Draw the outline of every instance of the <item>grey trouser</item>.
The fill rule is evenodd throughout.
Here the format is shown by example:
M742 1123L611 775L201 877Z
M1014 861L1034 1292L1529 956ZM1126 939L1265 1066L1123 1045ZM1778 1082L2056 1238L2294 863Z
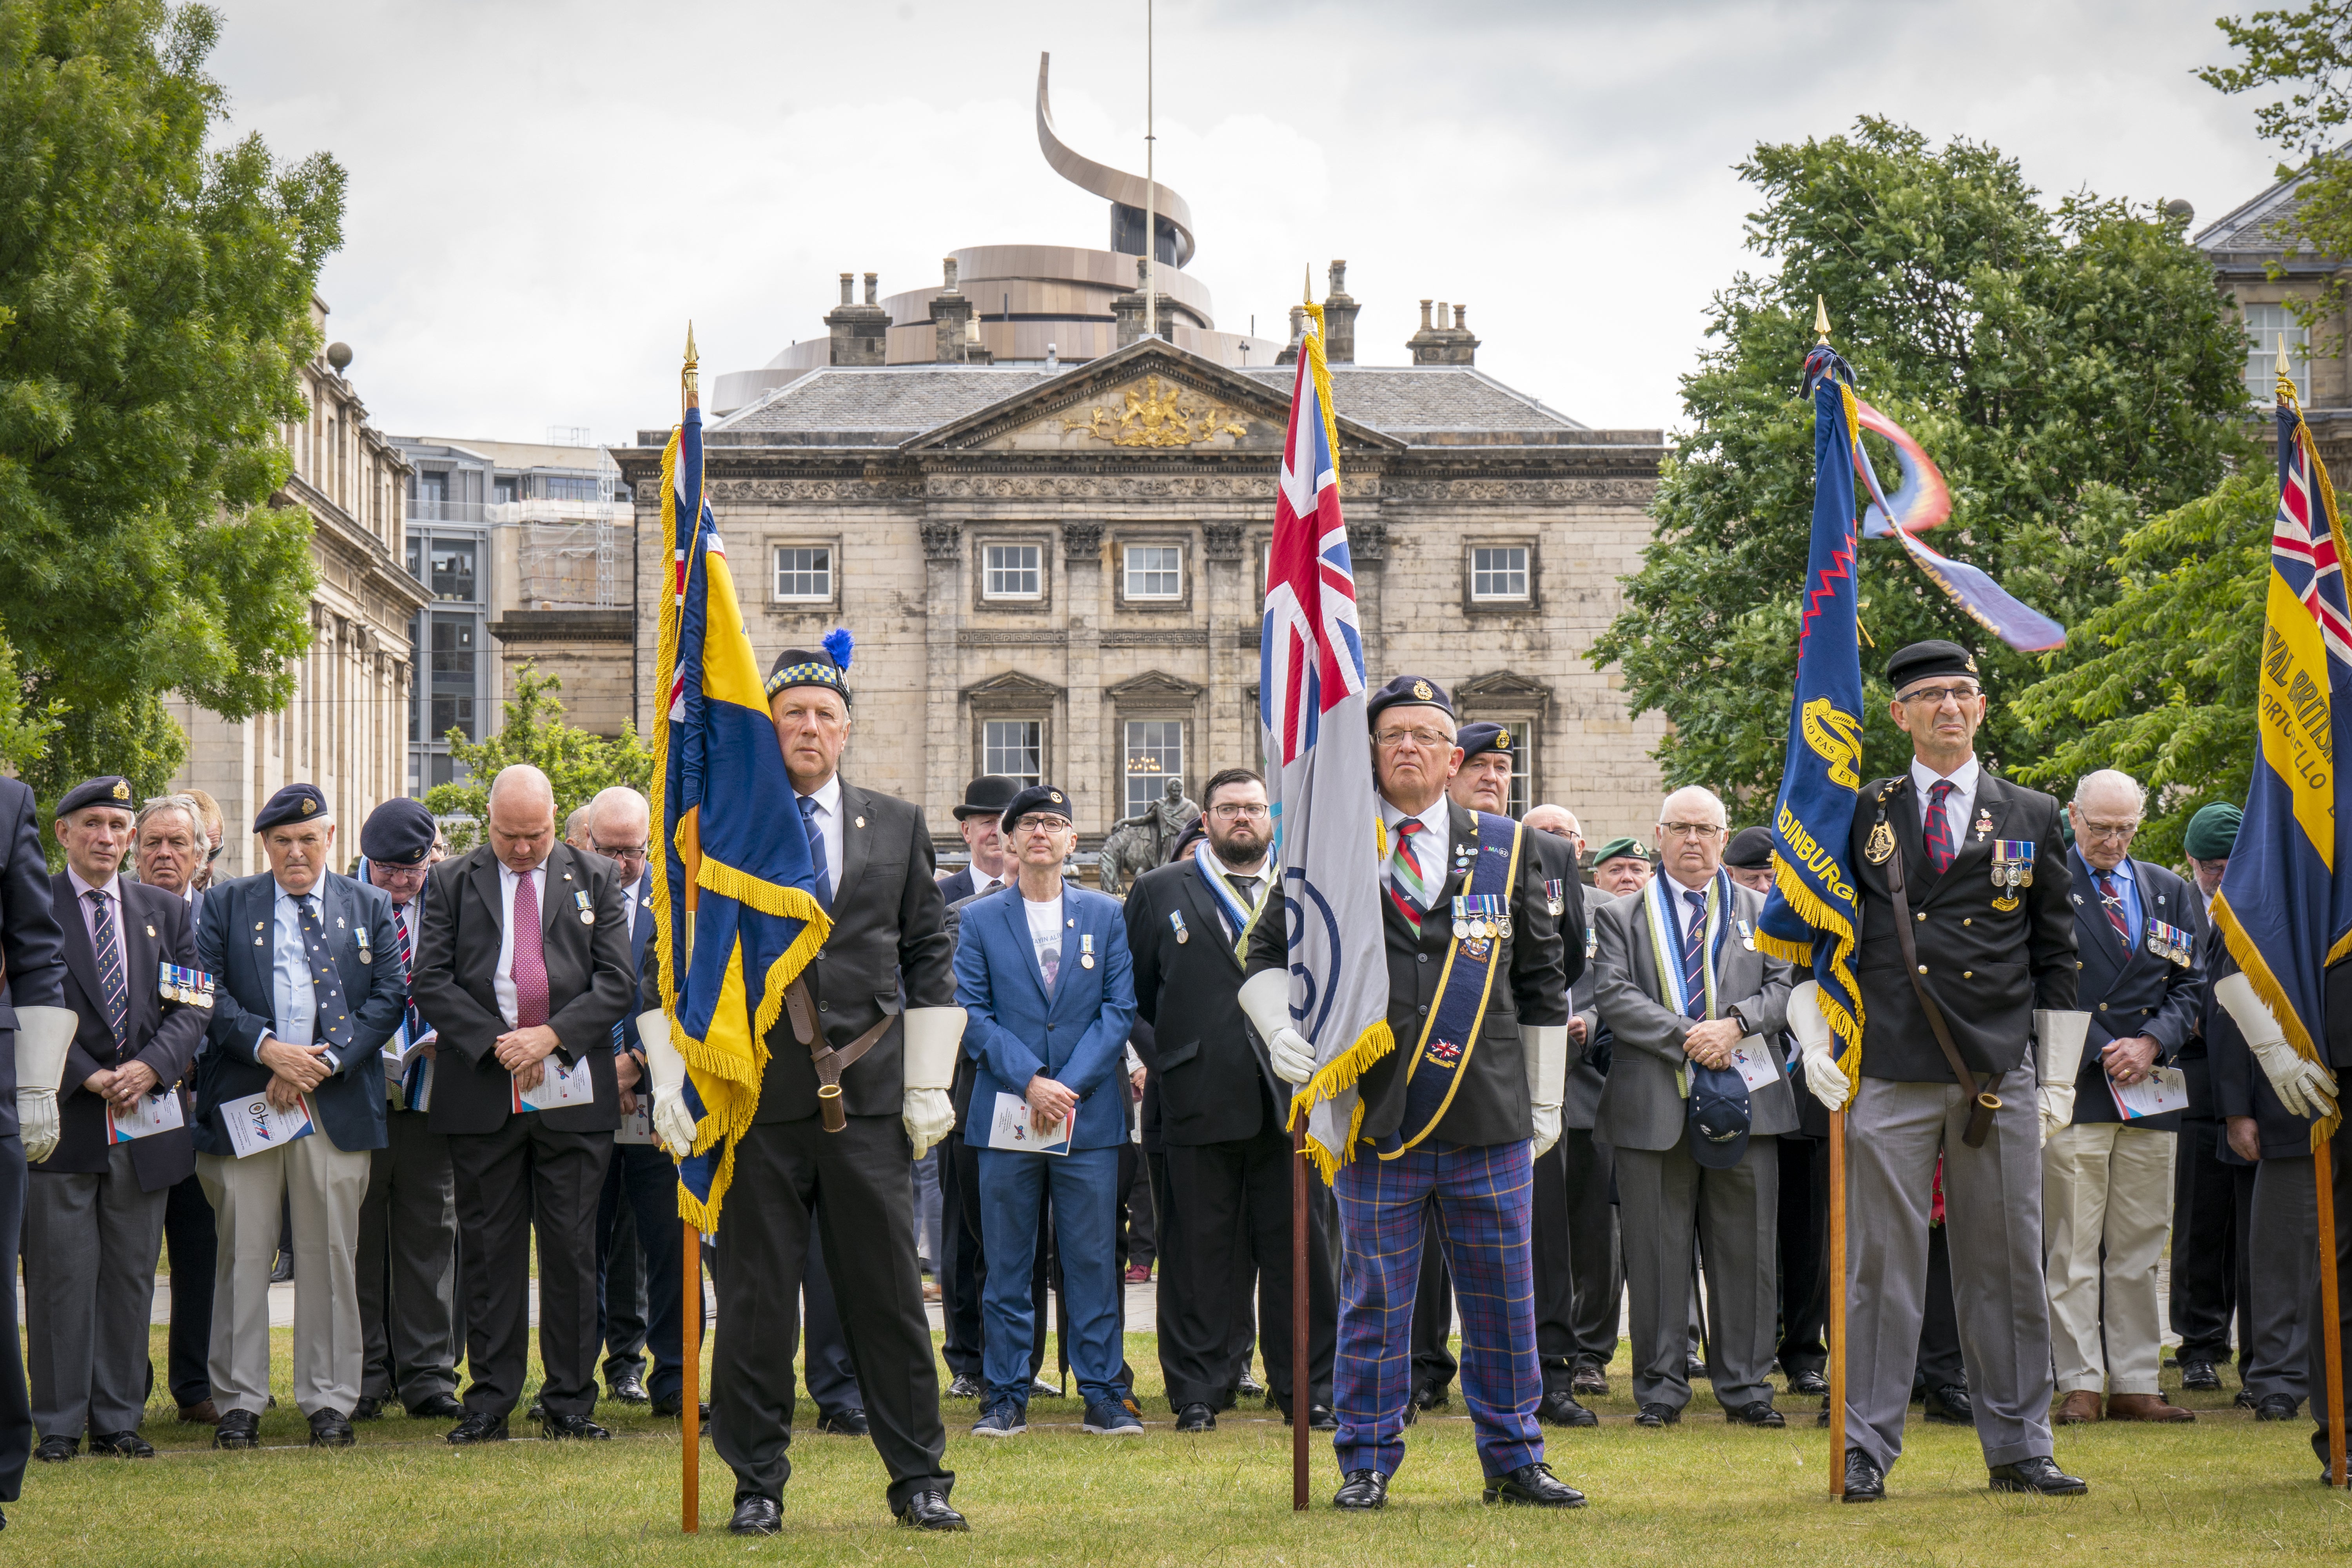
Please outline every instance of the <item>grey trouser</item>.
M2316 1414L2325 1415L2325 1391L2308 1386L2311 1324L2307 1300L2318 1275L2315 1163L2313 1156L2265 1156L2255 1165L2250 1228L2250 1293L2252 1299L2252 1333L2242 1384L2258 1399L2280 1394L2298 1403L2310 1396Z
M146 1402L150 1317L168 1191L142 1192L128 1143L110 1146L105 1173L30 1173L23 1247L31 1410L39 1436L78 1439L86 1432L109 1435L138 1429Z
M1727 1412L1773 1396L1769 1373L1777 1342L1778 1151L1776 1139L1752 1139L1734 1167L1705 1170L1691 1158L1687 1134L1671 1151L1614 1149L1622 1249L1629 1299L1634 1401L1682 1409L1692 1398L1685 1371L1693 1289L1693 1227L1699 1228L1713 1331L1707 1342L1710 1386Z
M453 1178L446 1136L429 1132L427 1113L393 1107L388 1110L389 1146L371 1152L369 1185L359 1215L356 1280L365 1351L361 1393L383 1401L394 1398L411 1410L435 1395L455 1394L459 1348L455 1331L456 1220Z
M1905 1083L1865 1078L1846 1112L1849 1331L1847 1402L1849 1440L1885 1470L1900 1456L1903 1426L1918 1357L1927 1271L1928 1220L1937 1154L1944 1157L1944 1194L1958 1325L1979 1438L1989 1468L2053 1454L2049 1415L2053 1382L2048 1310L2042 1264L2042 1164L2035 1088L2031 1069L2018 1069L1983 1085L2002 1100L1982 1148L1963 1142L1970 1106L1957 1083Z
M323 1131L243 1158L198 1153L197 1172L218 1215L219 1244L209 1374L217 1407L260 1414L269 1398L269 1278L278 1247L282 1203L290 1205L297 1268L293 1331L293 1391L297 1406L307 1416L325 1408L349 1415L359 1398L363 1347L355 1277L358 1217L370 1176L370 1152L340 1151Z

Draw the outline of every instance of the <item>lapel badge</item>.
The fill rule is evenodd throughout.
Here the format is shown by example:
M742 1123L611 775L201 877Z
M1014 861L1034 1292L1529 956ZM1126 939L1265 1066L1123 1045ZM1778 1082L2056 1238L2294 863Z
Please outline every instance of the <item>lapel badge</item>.
M1081 967L1090 970L1096 965L1092 948L1092 933L1081 933Z
M859 828L863 828L866 826L865 820L862 816L854 818L854 826Z
M146 933L149 938L154 939L158 936L154 927L151 923L146 926Z
M1189 931L1182 912L1179 910L1171 910L1170 919L1178 944L1181 945L1189 942Z

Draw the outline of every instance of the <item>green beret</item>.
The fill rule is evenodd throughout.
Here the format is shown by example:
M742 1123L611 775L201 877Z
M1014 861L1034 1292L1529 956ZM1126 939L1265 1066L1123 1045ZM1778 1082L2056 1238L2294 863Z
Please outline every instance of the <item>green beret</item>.
M2204 860L2227 858L2231 854L2242 822L2242 812L2235 805L2217 802L2201 808L2191 818L2184 833L2183 848L2190 858Z
M1649 858L1648 848L1638 840L1630 837L1621 837L1606 842L1591 852L1589 866L1594 868L1612 859L1629 857L1641 858L1646 861Z

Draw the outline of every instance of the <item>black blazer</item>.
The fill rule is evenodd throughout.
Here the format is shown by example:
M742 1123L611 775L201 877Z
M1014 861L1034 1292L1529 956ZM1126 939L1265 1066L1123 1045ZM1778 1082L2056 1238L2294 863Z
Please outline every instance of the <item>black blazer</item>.
M846 1046L878 1021L909 1007L951 1006L956 1002L952 952L931 841L919 809L901 799L856 787L845 780L841 795L844 852L829 913L834 925L827 940L803 972L826 1040L834 1047ZM818 1079L807 1047L793 1036L788 1010L780 1010L765 1041L770 1057L754 1120L762 1123L801 1120L819 1114ZM904 1106L902 1027L895 1023L867 1053L845 1070L842 1079L844 1110L852 1116L901 1116ZM655 950L647 947L645 994L658 994L651 977Z
M30 788L16 779L0 778L0 1137L17 1135L16 1045L16 1005L64 1005L63 933L53 910L52 885L34 816L35 797Z
M1916 996L1896 935L1885 866L1870 861L1867 842L1879 821L1888 824L1903 859L1921 977L1942 1013L1964 1061L1978 1075L2007 1073L2023 1063L2034 1009L2074 1011L2077 992L2077 951L2068 860L2055 799L1979 771L1975 805L1991 822L1981 835L1970 818L1949 868L1938 877L1927 861L1918 800L1908 772L1868 784L1853 815L1850 860L1860 887L1863 929L1855 961L1865 1016L1862 1069L1864 1076L1904 1082L1952 1082L1953 1077ZM2033 886L2019 889L2017 909L1996 910L1990 870L1993 839L2034 841Z
M1501 940L1500 965L1509 983L1494 986L1478 1040L1464 1062L1454 1100L1431 1136L1464 1145L1491 1145L1531 1138L1533 1131L1520 1026L1565 1026L1570 985L1581 973L1582 947L1564 955L1559 923L1549 913L1538 864L1525 853L1524 841L1544 836L1522 832L1521 863L1513 877L1510 908L1514 934ZM1449 866L1441 898L1416 934L1382 891L1381 921L1390 979L1388 1019L1396 1047L1365 1071L1358 1083L1365 1109L1360 1134L1376 1139L1398 1131L1404 1112L1408 1075L1452 940L1449 900L1463 890L1465 873ZM1253 931L1246 963L1249 973L1287 968L1286 912L1279 887ZM1477 824L1472 812L1449 805L1449 842L1457 847L1470 840Z
M2098 1053L2114 1039L2146 1034L2158 1043L2158 1063L2170 1066L2186 1043L2196 1037L2204 988L2201 962L2194 947L2186 966L2148 952L2145 940L2149 919L2193 931L2200 922L2191 917L2200 904L2193 889L2175 874L2140 860L2130 861L2141 904L2141 922L2127 952L2097 898L2095 871L2076 850L2071 870L2077 883L2070 897L2075 905L2079 1006L2091 1015L2073 1118L2074 1124L2121 1121ZM2135 1120L2134 1127L2150 1131L2178 1131L2182 1113Z
M937 884L944 904L951 905L972 895L977 889L977 880L971 867L967 865L948 876L939 879Z
M204 1041L206 1011L161 995L160 964L198 968L195 939L184 899L160 889L128 881L120 882L128 1012L125 1044L119 1049L105 1017L98 960L68 878L61 872L51 880L52 905L59 913L68 977L64 996L79 1018L59 1090L60 1142L51 1158L30 1168L46 1173L95 1173L106 1171L109 1160L104 1099L83 1086L91 1074L138 1060L150 1067L163 1091L179 1097L184 1120L193 1121L193 1103L180 1086ZM142 1191L161 1192L194 1173L194 1143L185 1126L136 1140L129 1147Z
M1158 1091L1159 1142L1192 1147L1253 1138L1265 1128L1284 1129L1291 1090L1275 1077L1264 1048L1242 1013L1237 997L1244 969L1225 932L1214 892L1203 884L1198 865L1190 858L1144 872L1129 890L1124 914L1140 1026L1129 1036ZM1181 914L1187 940L1179 942L1171 916Z
M427 1126L437 1134L499 1131L511 1113L512 1077L494 1055L496 1039L509 1031L498 1006L494 979L504 935L499 860L488 844L436 866L429 877L412 977L414 1000L425 1020L439 1032ZM613 1071L613 1031L635 995L617 865L601 855L581 853L559 842L546 858L540 912L551 1017L562 1065L590 1060L593 1102L537 1113L551 1131L611 1132L619 1127L617 1083ZM593 921L581 921L578 894L585 892Z
M649 991L645 983L653 978L652 969L645 963L655 928L655 916L651 904L652 873L650 867L634 887L624 887L620 895L624 903L624 924L629 923L626 905L633 902L637 906L630 931L630 973L637 983L630 1003L618 1025L614 1038L616 1049L628 1051L643 1058L643 1047L637 1025L638 1016L651 1006L659 1005L657 983ZM648 995L656 999L649 1004Z
M197 921L198 965L215 977L214 1006L197 1070L195 1152L231 1156L236 1152L220 1120L220 1106L263 1092L273 1076L255 1054L259 1032L275 1027L274 964L277 880L267 871L208 889ZM316 885L323 921L331 930L329 955L351 1009L354 1037L339 1070L311 1093L317 1126L340 1151L354 1152L387 1146L387 1125L381 1049L401 1022L404 1002L391 901L382 890L330 871ZM368 936L367 957L362 960L360 931ZM333 998L318 998L322 1012Z

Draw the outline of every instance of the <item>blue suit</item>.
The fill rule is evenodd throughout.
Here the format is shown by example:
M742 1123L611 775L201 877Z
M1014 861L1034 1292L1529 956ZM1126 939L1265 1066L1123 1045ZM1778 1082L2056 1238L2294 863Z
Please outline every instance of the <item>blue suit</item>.
M1105 895L1065 884L1061 955L1054 986L1047 992L1018 888L1006 889L963 908L955 957L959 1003L969 1014L962 1046L976 1067L968 1140L977 1150L983 1241L990 1262L983 1300L983 1371L990 1402L1027 1403L1034 1307L1029 1288L1040 1210L1048 1187L1071 1323L1071 1364L1087 1404L1124 1398L1116 1234L1118 1153L1128 1136L1128 1095L1122 1056L1136 1014L1129 954L1119 902ZM1019 1096L1041 1072L1080 1096L1070 1153L1057 1156L985 1148L997 1094Z

